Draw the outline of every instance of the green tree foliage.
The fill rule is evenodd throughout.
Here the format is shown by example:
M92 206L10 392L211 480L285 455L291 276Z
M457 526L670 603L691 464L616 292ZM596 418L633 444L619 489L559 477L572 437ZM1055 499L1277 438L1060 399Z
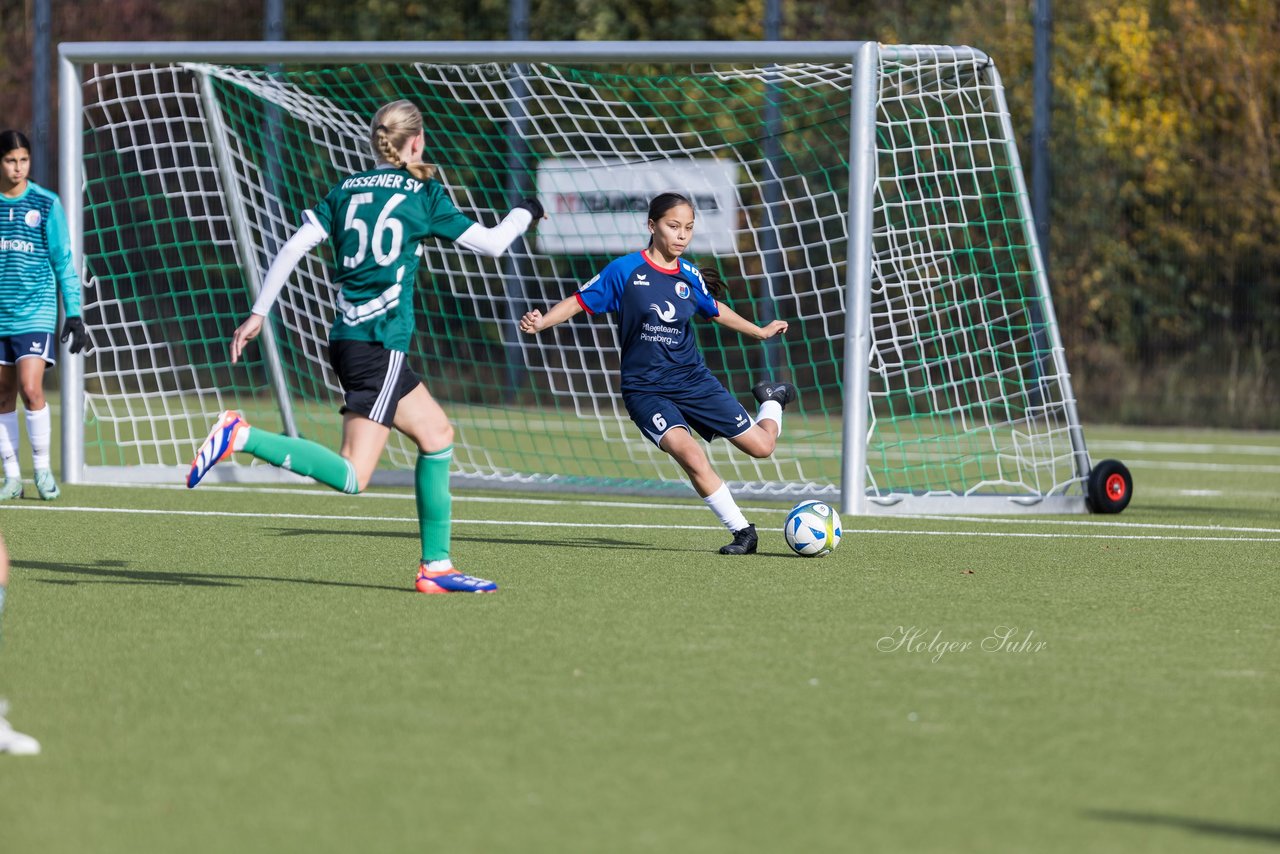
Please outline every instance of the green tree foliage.
M107 0L67 3L50 0L51 36L54 67L46 69L52 82L50 97L56 97L56 45L63 41L231 40L260 38L263 30L263 0L221 0L217 3L192 3L181 0ZM0 125L29 131L33 120L32 57L34 38L34 0L0 3ZM56 144L46 156L53 158ZM56 107L49 113L56 117ZM56 127L50 131L56 138Z
M1079 392L1115 417L1275 426L1280 420L1280 392L1271 377L1280 366L1280 245L1276 175L1280 165L1280 21L1275 2L1188 0L1084 0L1055 6L1051 276ZM953 9L953 38L982 46L1000 61L1017 129L1031 128L1031 23L1029 3L1001 19L979 16L986 3L969 0Z
M1273 0L1060 0L1054 5L1051 280L1078 392L1090 417L1138 420L1211 421L1246 426L1280 427L1280 315L1280 10ZM784 0L783 37L790 40L877 39L885 42L968 44L986 51L999 62L1016 128L1029 138L1032 103L1032 0ZM704 0L696 4L657 0L530 0L530 37L545 40L762 39L765 0ZM507 0L285 0L289 39L491 40L507 38ZM251 39L261 35L264 0L227 0L215 5L172 0L102 0L96 3L53 4L54 40ZM0 125L28 128L31 118L31 2L0 4Z
M372 0L353 0L340 4L327 0L300 0L286 3L286 34L293 40L491 40L506 39L508 28L508 3L504 0Z

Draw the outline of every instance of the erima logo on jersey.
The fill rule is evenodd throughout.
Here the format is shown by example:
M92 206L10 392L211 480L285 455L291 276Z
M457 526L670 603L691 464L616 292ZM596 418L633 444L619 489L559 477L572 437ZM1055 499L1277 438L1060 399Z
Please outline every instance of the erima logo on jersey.
M674 305L669 301L665 301L666 310L665 312L656 304L652 304L648 307L663 321L670 324L676 320L676 311Z
M637 273L634 278L632 283L636 286L649 286L650 284L647 280L647 274L641 273Z
M24 219L26 225L32 228L36 228L40 225L41 219L41 215L39 211L35 210L30 210L26 212Z
M746 422L745 417L739 412L736 416L736 424L742 424Z
M36 245L31 241L0 238L0 251L14 251L28 253L35 253L37 250Z

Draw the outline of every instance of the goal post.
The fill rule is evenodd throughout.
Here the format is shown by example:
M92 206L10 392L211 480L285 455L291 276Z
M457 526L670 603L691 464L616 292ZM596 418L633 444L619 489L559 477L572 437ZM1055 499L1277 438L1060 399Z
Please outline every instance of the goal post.
M643 247L646 199L671 188L692 196L699 211L690 255L730 283L726 302L749 319L785 318L789 332L765 346L704 322L695 328L710 369L751 409L750 387L761 380L788 380L802 390L773 457L756 461L719 440L707 446L716 470L741 494L780 499L823 497L850 513L1083 512L1090 467L998 72L990 58L972 48L844 42L190 43L65 43L60 46L60 187L86 289L84 309L94 348L85 356L62 352L63 476L67 482L178 481L219 410L238 407L254 425L338 446L340 389L326 361L326 338L336 299L323 246L300 264L246 360L232 366L226 348L277 248L339 177L374 165L367 144L369 118L385 101L408 97L427 119L427 155L460 210L486 225L497 222L522 187L535 190L549 216L503 259L480 258L448 244L424 244L417 288L417 329L410 355L455 425L454 482L477 487L690 495L685 473L634 429L619 394L617 341L610 319L581 316L533 339L516 333L515 318L569 295L612 257ZM264 482L296 476L245 457L212 470L210 479ZM409 483L416 453L394 436L374 483Z

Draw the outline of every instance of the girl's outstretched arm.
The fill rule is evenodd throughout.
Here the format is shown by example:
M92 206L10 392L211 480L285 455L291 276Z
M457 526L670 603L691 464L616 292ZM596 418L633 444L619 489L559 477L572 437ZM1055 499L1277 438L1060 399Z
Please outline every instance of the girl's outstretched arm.
M718 316L711 318L714 322L747 336L762 340L770 338L787 331L788 323L782 320L775 320L761 327L744 318L723 303L717 300L716 304L720 312Z
M519 323L520 330L528 334L534 334L563 322L582 312L583 308L576 294L566 298L552 308L544 315L537 309L532 310L523 315Z
M260 292L251 309L251 314L235 331L230 349L231 363L236 363L243 353L248 342L256 338L261 331L265 316L269 313L277 298L300 261L309 251L319 245L327 236L326 230L309 218L289 239L281 248L266 273Z

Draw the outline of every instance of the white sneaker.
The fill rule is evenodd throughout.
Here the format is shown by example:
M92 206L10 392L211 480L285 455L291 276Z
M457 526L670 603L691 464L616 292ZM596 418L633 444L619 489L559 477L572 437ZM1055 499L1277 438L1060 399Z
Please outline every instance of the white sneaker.
M10 724L2 715L7 713L7 704L0 699L0 754L7 753L13 755L36 755L40 753L40 744L35 738L13 730Z

